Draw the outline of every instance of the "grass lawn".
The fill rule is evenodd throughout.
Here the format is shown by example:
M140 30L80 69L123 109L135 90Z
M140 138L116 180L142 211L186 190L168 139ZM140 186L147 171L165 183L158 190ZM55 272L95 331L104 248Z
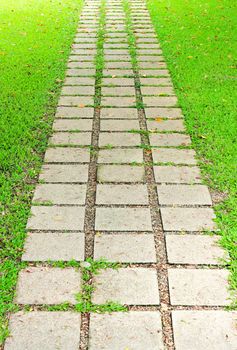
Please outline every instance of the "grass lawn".
M0 34L1 38L0 49L0 140L1 144L0 151L0 235L1 249L0 254L1 262L0 271L1 275L0 320L0 344L4 339L7 333L6 314L16 306L12 303L18 271L23 266L20 261L25 233L25 227L29 213L31 197L35 182L42 162L42 158L47 142L62 80L64 76L65 65L76 28L82 0L0 0Z
M237 28L236 23L237 3L231 0L220 1L216 0L147 0L152 19L158 34L163 52L172 76L177 95L185 116L187 128L192 138L193 145L199 156L201 169L208 184L223 199L216 207L217 220L220 230L222 244L228 251L230 256L231 284L232 288L237 290L237 155L237 115L236 111L237 91L236 87L237 79L236 71L237 65L236 57L237 53Z

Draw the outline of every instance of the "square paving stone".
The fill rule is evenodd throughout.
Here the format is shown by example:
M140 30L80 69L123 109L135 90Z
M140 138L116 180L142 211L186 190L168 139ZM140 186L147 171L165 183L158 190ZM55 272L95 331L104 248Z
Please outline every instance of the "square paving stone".
M153 62L155 61L150 62L144 61L145 62L140 62L139 65L140 73L142 76L143 70L144 69L156 69L167 68L167 66L165 62ZM147 94L146 92L145 94Z
M141 89L142 95L155 95L166 94L170 94L170 95L174 94L174 91L172 87L170 86L157 87L147 86L142 86Z
M90 153L89 149L83 148L79 148L59 147L51 147L46 150L45 158L44 160L45 162L56 163L66 163L75 162L80 163L89 162L90 160Z
M218 245L219 238L218 236L196 235L166 235L166 243L168 258L169 263L180 264L212 264L217 265L221 264L220 259L224 259L227 258L226 254L223 248Z
M120 68L125 69L132 69L132 66L130 62L117 61L117 62L115 61L113 62L106 62L105 65L105 69L116 69Z
M94 258L96 259L105 258L109 261L129 263L156 263L156 254L155 247L154 238L152 234L133 234L127 233L125 234L101 234L95 237Z
M185 127L182 119L172 120L165 120L161 118L156 118L158 119L151 120L147 120L147 126L148 130L163 131L185 131Z
M236 324L237 318L237 312L218 310L198 310L194 311L186 310L172 311L172 320L174 332L174 339L176 347L176 350L214 350L236 350L237 338Z
M195 165L196 163L195 156L195 152L194 150L178 149L164 149L160 148L162 149L153 149L152 151L153 161L156 162L163 163L167 163L171 162L175 164L180 164Z
M95 67L94 62L90 61L74 62L68 62L67 67L67 75L71 75L70 73L71 71L70 69L81 69L83 76L85 71L87 72L88 70L90 73L88 74L93 74L95 73L91 73L91 71L95 72ZM80 71L78 71L78 75L80 75ZM72 70L72 72L77 72L73 70ZM82 95L85 95L85 93L83 94L82 92ZM90 93L93 94L94 92ZM73 75L75 74L71 74Z
M84 68L82 69L76 68L74 69L67 69L66 72L66 76L69 77L81 77L85 76L85 77L89 76L94 77L96 73L95 67L94 69L90 68ZM72 99L73 101L74 102L78 100L79 99ZM65 99L65 101L69 101L69 99ZM88 104L91 104L89 101ZM86 101L87 97L85 100ZM71 106L71 101L70 104ZM66 105L68 104L67 102ZM93 93L92 95L94 95ZM74 103L73 104L74 106Z
M148 200L148 196L147 189L146 185L139 184L135 185L113 185L97 184L96 204L118 204L145 205L149 204Z
M145 178L145 171L143 166L139 166L119 165L100 165L98 168L97 173L97 177L98 181L102 183L105 182L119 182L123 183L144 182Z
M165 61L163 56L159 55L152 55L144 54L144 49L142 52L141 51L139 56L139 51L137 57L138 63L141 62L147 61L148 62L163 62ZM151 50L146 50L148 51L146 52L151 54Z
M62 182L68 183L87 182L88 176L88 165L76 164L47 164L42 166L42 170L40 174L39 179L45 181L45 182L60 183L64 183Z
M81 131L91 131L92 129L92 119L56 119L53 124L53 130L58 131L76 131L74 130Z
M166 134L168 133L162 134L155 134L153 133L149 135L150 143L151 146L171 146L175 147L180 146L188 146L191 144L191 140L189 135L185 135L176 133Z
M112 149L108 150L104 149L99 151L98 162L99 163L109 163L113 164L118 163L125 163L123 164L136 162L138 163L142 163L143 161L143 153L141 149L130 149L126 148L128 149Z
M164 76L169 77L169 71L165 69L157 69L159 68L154 69L150 69L146 68L148 69L140 69L139 74L142 77L149 77L149 76L153 77L157 76L158 77ZM156 62L152 62L155 63L158 65L158 63ZM154 93L150 95L155 95ZM148 63L150 62L146 62L144 63ZM162 63L164 62L159 62Z
M145 77L140 77L140 80L141 86L163 86L161 85L168 86L172 86L172 82L170 78L165 78L159 77L161 78L157 78L151 77L153 78ZM158 107L162 107L162 105L160 106L155 106ZM145 107L148 108L149 108L149 106Z
M132 129L140 130L139 122L137 118L136 120L101 120L100 129L100 131L125 131L134 130Z
M161 208L161 213L163 225L165 231L196 231L211 230L215 230L216 226L213 220L215 218L215 214L211 208Z
M108 48L104 50L104 54L107 55L113 55L117 56L122 55L129 55L129 50L127 49L108 49Z
M49 350L66 350L64 349L76 350L79 348L80 338L80 329L81 317L79 313L67 312L49 312L41 311L25 312L21 311L11 315L9 325L10 335L6 340L4 348L6 350Z
M86 193L87 187L86 185L64 184L38 184L36 187L33 199L33 202L40 203L45 203L49 202L53 204L73 204L77 205L81 204L85 204Z
M62 89L61 94L64 95L94 95L95 91L95 90L94 86L64 86ZM77 62L73 62L71 63L75 63Z
M108 95L123 96L127 95L134 96L135 99L135 88L132 86L114 86L112 87L102 87L101 93L103 94L101 95Z
M103 70L103 75L109 77L109 76L114 77L129 77L133 77L134 74L132 70L130 69L122 69L108 68Z
M56 117L57 118L93 118L94 112L94 108L88 107L66 107L62 107L62 106L57 108Z
M105 78L105 76L102 80L103 85L110 85L111 87L114 86L130 86L134 88L134 78L121 78L123 77L118 78L114 77L115 78Z
M117 350L145 350L143 349L152 350L162 350L164 349L162 341L162 329L160 313L156 311L130 311L126 313L118 313L99 315L101 314L91 314L90 325L89 350L112 350L110 349Z
M211 269L168 269L168 275L171 304L174 305L191 305L214 306L225 306L230 304L230 296L228 290L228 279L229 273L227 270Z
M137 111L137 109L135 108L101 108L100 117L102 119L134 119L138 118Z
M171 107L176 106L177 102L177 98L176 96L162 97L156 96L158 97L147 96L143 96L143 103L148 106L166 106Z
M107 145L111 145L116 147L137 146L141 144L141 140L140 135L131 133L100 133L99 138L99 147L102 147Z
M192 167L182 166L178 167L172 166L154 166L153 169L154 169L155 179L157 183L187 183L185 184L200 183L201 181L201 176L200 171L198 167Z
M212 202L209 190L208 190L207 186L201 185L160 185L157 186L159 202L162 205L212 205Z
M145 110L146 118L166 118L170 119L183 118L182 111L180 108L169 108L155 107L157 108L151 107L146 107Z
M104 106L114 106L123 107L135 106L136 102L136 100L134 96L130 96L132 97L120 97L119 99L116 97L102 97L101 100L101 104Z
M83 230L84 222L84 216L85 208L81 207L45 206L33 206L31 209L32 216L28 220L27 227L28 229L39 230Z
M94 104L94 97L88 96L61 96L59 100L59 105L62 106L68 106L68 107L72 106L77 107L83 105L81 106L92 105Z
M65 144L72 145L90 145L91 143L91 133L89 132L71 132L73 133L67 132L55 132L52 137L51 137L49 142L54 145L67 145Z
M150 211L148 208L96 208L96 220L95 224L96 230L107 231L152 231Z
M157 275L156 270L151 268L120 268L118 269L109 269L101 271L100 274L95 276L95 290L92 297L92 301L97 304L103 304L110 300L111 300L128 305L159 305L159 297Z
M84 233L74 232L69 233L63 232L46 232L36 233L32 232L27 236L24 247L24 252L22 258L23 261L46 261L50 260L57 261L68 261L72 260L83 261L84 259Z
M66 78L64 82L64 87L67 86L77 86L81 89L82 89L84 85L91 85L93 88L94 89L95 82L95 78L93 77L66 77Z
M58 304L68 302L72 304L76 304L75 294L80 293L81 289L81 276L80 272L72 268L66 268L62 269L60 268L38 267L28 267L20 272L17 285L16 296L16 302L19 304L49 304L47 305Z

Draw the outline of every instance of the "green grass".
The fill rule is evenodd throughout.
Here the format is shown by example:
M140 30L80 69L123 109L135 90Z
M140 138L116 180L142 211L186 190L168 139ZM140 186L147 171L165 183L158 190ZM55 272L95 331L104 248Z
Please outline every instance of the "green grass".
M228 251L230 256L231 287L237 291L237 183L236 179L237 167L237 118L236 111L237 91L236 87L237 77L236 73L237 35L236 19L237 3L230 0L219 1L215 0L168 0L147 0L148 5L163 51L166 60L168 64L179 101L184 113L188 132L191 134L193 145L199 156L201 169L207 182L211 188L219 192L223 202L216 206L217 222L222 236L221 243Z
M33 188L42 162L42 156L45 150L58 97L65 69L65 65L76 28L82 0L17 0L0 0L0 31L1 35L0 54L0 84L1 88L0 97L0 200L0 220L1 262L0 271L1 275L0 320L0 343L7 336L7 322L5 318L14 307L13 300L18 271L26 264L20 262L25 234L25 228L29 212Z

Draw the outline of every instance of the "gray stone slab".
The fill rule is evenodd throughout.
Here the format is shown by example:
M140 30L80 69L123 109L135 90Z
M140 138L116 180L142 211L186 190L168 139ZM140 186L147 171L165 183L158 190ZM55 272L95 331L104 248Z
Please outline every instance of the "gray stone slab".
M158 69L144 69L139 71L139 76L142 77L162 77L164 76L169 77L169 71L165 69L160 69L156 68ZM146 63L148 63L147 61ZM155 63L154 61L153 63Z
M136 102L135 97L133 96L129 97L120 97L119 99L116 97L102 97L101 100L101 104L104 106L127 107L131 107L135 106Z
M145 171L143 166L139 166L119 165L99 165L97 173L97 177L98 181L102 183L107 182L119 182L123 183L144 182L145 178Z
M153 78L149 77L140 77L140 80L141 86L172 86L172 82L170 78L166 77L162 78L163 77L158 78L158 77Z
M172 107L177 105L177 97L175 96L164 97L156 96L158 97L147 96L143 96L143 103L148 106L162 106L167 107L165 106Z
M185 128L184 123L182 119L172 120L165 120L161 118L157 118L152 120L147 120L147 126L148 130L155 131L176 131L180 132L181 131L185 131Z
M182 114L182 110L179 108L161 108L163 107L150 108L146 107L145 110L146 118L166 118L170 119L183 118Z
M176 146L174 147L181 146L188 146L191 144L191 140L189 136L190 135L185 135L176 133L168 134L167 133L163 134L154 133L149 135L150 143L151 146Z
M174 94L174 91L172 87L170 86L157 87L155 86L142 86L141 89L142 95L162 95L167 94L171 95Z
M107 96L105 95L112 96L124 96L128 95L136 97L135 96L135 88L133 86L129 87L124 87L126 86L118 87L114 86L112 87L102 87L101 91L102 95Z
M84 261L84 248L85 244L84 233L76 232L40 232L42 233L29 232L26 239L24 247L24 252L22 256L22 261L49 261L47 260L56 261L71 261L69 260Z
M77 205L81 204L85 204L86 193L87 185L63 184L38 184L36 187L33 199L33 202L41 203L45 203L49 202L53 204L73 204Z
M134 72L130 69L120 68L122 69L116 68L108 68L103 70L103 75L109 77L113 78L120 77L133 77Z
M118 132L120 133L100 133L99 138L99 147L101 147L109 145L117 147L124 147L137 146L141 144L141 142L140 135L131 133L124 133Z
M80 148L60 147L55 147L51 148L48 148L46 151L45 158L45 162L60 163L79 162L89 162L90 160L90 153L89 149L84 148Z
M135 108L101 108L100 117L102 119L134 119L138 118L137 111L137 109Z
M128 49L129 47L127 43L111 43L105 42L104 45L104 49Z
M104 50L104 54L107 55L113 55L117 56L122 55L129 55L129 50L127 49L108 49L108 48Z
M84 217L85 207L80 207L46 206L33 206L31 209L31 216L28 220L27 229L38 230L60 230L58 231L67 230L83 230L84 222Z
M199 168L195 167L179 166L181 167L169 166L154 166L154 169L155 179L157 183L187 183L185 184L200 183L201 181L201 176Z
M124 149L108 149L101 150L99 151L98 162L99 164L103 163L107 163L116 164L116 163L125 164L134 163L132 162L142 163L143 161L143 153L142 149L131 149L128 148Z
M76 350L79 348L80 338L80 327L81 317L79 313L67 312L54 312L36 311L26 312L20 311L10 316L9 328L10 334L5 343L4 350L43 350L66 350L64 349Z
M196 235L166 235L166 243L168 259L169 263L180 264L212 264L217 265L221 264L221 259L226 259L227 255L223 249L218 245L219 238L218 236Z
M142 69L154 69L167 68L167 66L165 62L157 62L151 61L153 62L146 61L142 61L144 62L140 62L139 65L140 73L142 73Z
M73 86L78 86L80 87L84 85L89 85L94 86L95 82L95 78L93 77L67 77L64 82L64 85Z
M62 106L72 106L77 107L89 105L93 105L94 103L94 97L88 96L61 96L59 100L59 105Z
M62 89L61 94L64 95L94 95L95 91L95 89L93 85L89 85L87 86L64 86ZM74 63L76 62L71 62Z
M78 44L72 44L72 48L75 49L96 49L96 43L82 43Z
M96 208L96 219L95 226L96 230L107 231L151 231L152 229L150 211L148 208Z
M162 326L159 312L155 311L130 311L126 313L118 313L99 315L101 314L91 314L90 325L89 350L97 350L101 349L106 350L120 350L125 349L130 350L134 349L136 350L153 349L162 350L164 349L162 341Z
M132 66L130 62L116 61L112 61L114 62L106 62L105 65L105 69L119 69L117 68L126 69L132 69Z
M213 220L215 217L213 210L210 208L161 208L161 213L163 225L165 231L192 231L215 230L216 226Z
M230 304L228 288L228 279L229 273L227 270L211 269L168 269L168 275L171 304L174 305L191 305L214 306L225 306Z
M52 145L90 145L91 143L91 133L89 132L71 132L73 133L67 132L55 132L52 136L49 141Z
M159 203L162 205L206 205L211 206L212 202L209 190L208 190L207 186L203 185L166 185L158 185L157 187Z
M104 77L102 80L102 84L104 85L115 86L130 86L134 88L134 78L116 78L118 77L108 78Z
M74 107L62 107L62 106L57 108L56 117L57 118L93 118L94 112L94 108L86 107L78 107L80 106Z
M165 163L184 164L191 165L195 165L196 163L195 156L195 152L194 150L186 149L165 149L159 148L161 149L153 149L152 152L153 160L154 162Z
M199 350L203 349L208 350L236 350L237 338L236 324L237 318L237 313L234 311L212 310L180 310L172 312L172 318L174 333L174 339L177 350Z
M91 131L92 129L92 119L56 119L53 124L53 130L58 131Z
M88 165L74 164L48 164L42 166L42 170L40 174L39 179L44 181L47 182L57 183L61 183L65 182L66 183L87 182L88 176Z
M94 77L96 73L96 72L95 68L82 68L84 69L74 68L76 69L71 68L70 70L70 68L66 70L66 76L69 77L85 77L89 76Z
M120 268L117 270L109 269L101 271L100 274L95 276L95 290L92 297L92 301L97 304L103 304L110 300L113 300L126 305L159 305L159 299L158 284L156 270L151 268Z
M87 75L84 73L84 69L87 73L88 68L90 70L93 70L93 72L90 71L89 75L93 75L95 71L95 66L93 61L71 61L73 62L68 62L67 66L68 70L67 71L67 75L72 75L70 74L70 69L83 69L82 74L83 75ZM78 72L79 74L77 75L80 75L80 72ZM73 75L75 74L71 74Z
M144 54L144 49L140 54L140 56L138 53L137 58L138 62L148 61L149 62L161 62L165 61L163 56L159 55L148 55ZM152 54L151 53L151 51L150 53L148 49L148 53ZM154 54L156 54L155 52Z
M131 57L128 53L128 55L119 55L119 60L122 61L131 61ZM116 56L112 55L104 55L104 60L107 61L115 61L117 60Z
M97 50L95 49L73 49L71 52L71 54L79 55L90 56L95 56L97 52Z
M96 204L120 204L147 205L149 204L148 200L148 196L147 189L146 185L139 184L133 185L113 185L97 184Z
M105 258L109 261L119 262L124 263L156 263L156 255L154 239L153 235L149 234L133 234L127 233L125 234L100 234L95 236L94 258L96 259Z
M101 120L100 126L100 130L103 131L128 131L133 129L140 130L139 122L137 118L136 120Z
M80 293L81 285L81 276L80 271L70 268L65 268L33 267L28 267L20 272L17 285L16 298L16 302L20 304L58 304L66 302L70 302L72 304L76 303L75 293Z

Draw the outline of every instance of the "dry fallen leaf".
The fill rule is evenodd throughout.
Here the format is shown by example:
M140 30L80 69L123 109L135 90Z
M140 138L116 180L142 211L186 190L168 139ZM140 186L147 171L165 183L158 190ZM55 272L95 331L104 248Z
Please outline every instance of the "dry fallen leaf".
M158 122L162 122L164 120L160 117L158 117L154 119L156 120L154 121Z

